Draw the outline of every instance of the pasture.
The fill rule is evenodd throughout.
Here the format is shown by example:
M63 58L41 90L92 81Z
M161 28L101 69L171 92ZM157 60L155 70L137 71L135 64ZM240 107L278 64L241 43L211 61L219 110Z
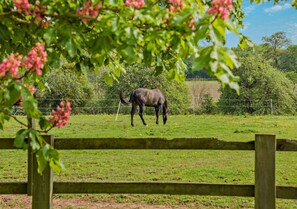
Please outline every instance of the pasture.
M54 177L56 181L154 181L195 182L249 184L254 183L254 151L229 151L153 150L77 150L75 151L60 151L62 160L67 170L61 174ZM229 141L253 141L255 133L271 133L276 134L277 138L284 138L297 139L297 116L199 116L189 115L169 116L167 125L155 125L155 116L145 115L149 127L142 125L139 115L135 117L135 127L130 127L130 115L119 115L117 122L114 115L76 115L71 118L69 126L59 129L55 129L50 133L58 137L111 137L116 138L135 137L161 137L165 138L188 137L213 137ZM55 195L55 200L64 201L79 200L79 202L87 202L94 205L100 202L110 202L113 206L103 208L243 208L254 208L254 198L229 197L184 196L171 195ZM2 150L0 154L1 163L0 168L0 179L5 182L26 181L26 152L13 150ZM297 186L297 152L277 152L276 170L276 179L277 185ZM13 122L9 122L4 132L0 132L0 137L12 137L19 127ZM297 200L285 200L277 199L277 208L296 208ZM73 206L66 206L63 208L91 208L90 204L81 205L77 204ZM4 196L0 197L0 208L7 208L7 202L3 201ZM22 203L16 200L10 204L16 208L20 207ZM129 203L124 207L115 205ZM23 120L26 118L18 117Z
M199 107L203 99L203 95L207 94L211 95L211 96L216 103L219 99L221 94L220 89L221 85L219 82L215 81L208 80L206 81L200 80L202 81L196 80L198 81L192 80L194 81L186 81L187 84L190 91L191 102L191 106L192 108L196 108Z

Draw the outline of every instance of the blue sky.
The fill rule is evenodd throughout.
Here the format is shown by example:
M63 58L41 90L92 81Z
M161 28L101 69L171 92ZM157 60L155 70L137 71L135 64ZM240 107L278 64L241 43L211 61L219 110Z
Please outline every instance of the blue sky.
M246 1L243 5L243 9L246 15L244 22L245 27L242 31L242 33L250 38L254 43L259 44L263 43L261 39L264 36L270 36L276 32L280 32L281 31L285 32L287 37L291 40L293 44L297 44L297 10L291 7L291 1L284 2L274 5L270 1L263 4L251 4ZM238 37L228 33L227 36L227 47L236 47L238 42Z

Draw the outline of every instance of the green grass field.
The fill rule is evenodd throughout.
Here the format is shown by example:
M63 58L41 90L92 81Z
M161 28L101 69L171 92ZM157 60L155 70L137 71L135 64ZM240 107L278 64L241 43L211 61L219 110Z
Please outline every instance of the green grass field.
M61 158L67 170L61 174L55 176L55 181L155 181L194 182L241 184L254 184L254 151L236 151L170 150L78 150L76 151L60 151ZM164 127L163 123L159 125L154 124L155 117L146 115L147 127L142 125L138 116L135 116L135 127L130 127L130 115L119 115L117 122L114 115L77 115L71 117L70 124L66 127L54 130L50 133L58 137L141 137L159 137L168 138L191 137L215 137L222 140L235 141L253 141L256 133L263 133L276 134L277 138L297 139L297 116L197 116L193 115L169 116L168 123ZM176 195L62 195L58 198L70 199L77 196L94 201L107 201L112 200L118 202L157 204L174 207L199 208L254 208L254 198L234 197L180 196ZM0 180L5 182L26 181L26 152L17 150L1 150L0 155L1 162L0 167ZM276 179L277 185L284 185L297 186L297 152L277 152L276 173ZM11 122L6 125L5 131L0 133L0 137L13 137L15 132L20 128L16 123ZM277 208L297 208L297 200L285 200L277 199Z

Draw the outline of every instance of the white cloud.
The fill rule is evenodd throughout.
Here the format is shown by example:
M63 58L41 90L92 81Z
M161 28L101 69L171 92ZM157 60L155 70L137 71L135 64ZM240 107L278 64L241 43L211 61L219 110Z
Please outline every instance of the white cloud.
M253 12L255 10L255 6L254 5L250 5L248 6L243 8L244 12L246 16Z
M272 13L287 9L288 9L292 7L291 4L287 3L286 4L280 5L275 5L272 7L266 8L265 11L267 13Z
M288 38L292 40L292 42L296 44L297 42L297 23L292 23L288 25L290 26L286 28L288 28L286 32L287 32Z

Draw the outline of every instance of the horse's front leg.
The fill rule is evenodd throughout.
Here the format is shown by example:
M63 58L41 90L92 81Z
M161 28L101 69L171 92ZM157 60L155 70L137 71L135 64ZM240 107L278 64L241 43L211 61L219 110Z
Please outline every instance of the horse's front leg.
M132 103L131 116L131 126L134 127L133 117L136 111L136 105Z
M143 125L147 126L147 125L143 117L144 109L144 105L139 105L139 115L143 123Z
M158 107L155 107L156 117L156 124L159 124L158 120L159 118L160 106L156 106Z

